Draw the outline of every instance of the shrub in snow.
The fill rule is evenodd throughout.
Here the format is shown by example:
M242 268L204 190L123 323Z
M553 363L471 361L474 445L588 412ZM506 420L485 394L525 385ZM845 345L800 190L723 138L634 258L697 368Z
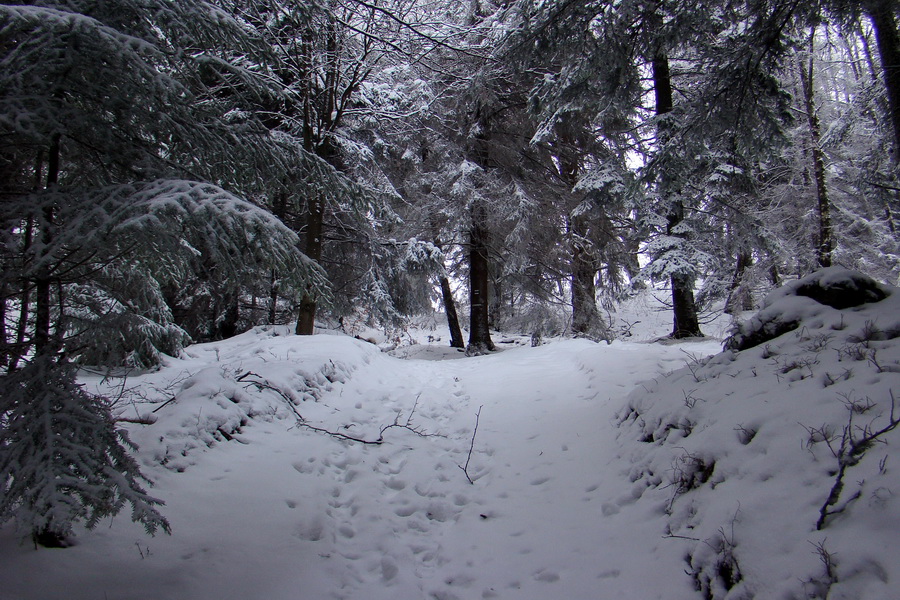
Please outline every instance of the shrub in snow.
M160 529L169 532L169 523L155 510L162 502L146 494L140 481L148 482L126 448L134 448L125 432L116 428L105 399L88 393L75 382L76 371L72 364L46 356L39 356L21 369L0 379L0 524L14 518L19 527L30 529L34 542L47 546L63 547L69 544L75 522L82 522L91 529L103 518L117 514L127 503L131 505L133 521L142 523L150 535Z
M718 600L741 598L846 598L880 600L891 596L900 577L900 566L886 550L893 542L894 530L883 524L896 522L899 512L900 471L890 466L899 459L897 432L900 428L900 295L895 287L878 283L860 273L829 267L770 293L758 315L737 326L721 355L696 361L636 390L619 416L619 426L632 441L633 455L628 474L641 501L656 502L673 543L683 544L688 574L703 597Z

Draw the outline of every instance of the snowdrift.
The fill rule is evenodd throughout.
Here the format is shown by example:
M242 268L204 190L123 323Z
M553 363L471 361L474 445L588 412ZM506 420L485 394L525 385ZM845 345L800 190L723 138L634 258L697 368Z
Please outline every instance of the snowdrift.
M858 273L831 267L772 292L757 315L736 327L722 354L695 362L635 392L619 415L620 437L632 463L627 473L638 494L658 505L665 518L666 535L685 543L686 569L704 598L824 598L883 599L894 597L900 583L900 563L894 550L900 519L900 429L896 429L900 415L900 299L896 288L880 285Z
M153 423L153 427L136 431L133 435L146 459L181 473L196 462L198 449L210 448L220 443L234 441L245 443L243 428L255 421L291 419L319 423L318 419L334 416L333 408L318 404L319 399L343 383L380 353L373 345L346 337L324 335L302 338L290 335L284 327L261 327L225 342L205 344L188 349L181 369L164 382L144 386L140 394L155 407L149 412L140 410L135 404L133 419ZM205 366L195 369L189 367L191 360L204 359ZM125 409L122 414L128 419L130 410ZM168 400L159 400L169 394Z

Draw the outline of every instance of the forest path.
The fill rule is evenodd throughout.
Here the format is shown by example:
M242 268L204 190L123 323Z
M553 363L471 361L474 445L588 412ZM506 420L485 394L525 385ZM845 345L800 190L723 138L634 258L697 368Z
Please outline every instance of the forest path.
M122 515L112 527L79 533L79 545L62 552L32 551L16 545L11 527L0 529L0 600L84 599L225 600L233 599L460 600L479 598L595 600L605 598L680 600L694 597L677 541L661 537L659 513L665 506L643 506L628 473L637 457L623 456L614 417L637 382L684 365L690 353L707 354L719 350L715 341L678 345L562 341L535 348L515 347L487 356L458 360L399 360L351 340L317 335L315 340L287 337L192 347L190 359L170 368L216 374L251 370L289 381L308 364L351 363L350 375L325 385L319 398L297 405L310 423L373 441L386 424L409 425L384 430L382 445L352 443L294 426L285 418L254 419L240 432L240 440L192 450L184 473L164 468L143 454L147 474L157 482L152 492L167 502L163 511L172 523L173 535L147 538ZM182 426L189 430L214 408L201 396L189 407L186 399L166 408L185 411ZM157 437L153 426L140 430L142 447L149 448ZM477 435L471 435L480 409Z
M632 458L622 456L616 440L615 415L636 383L683 365L690 358L680 347L642 344L598 345L581 340L538 348L514 348L489 356L453 361L406 361L393 373L374 363L370 374L360 372L342 392L371 397L387 393L387 404L406 396L404 420L409 413L409 398L417 398L414 425L449 437L414 438L407 432L389 432L375 462L354 465L352 473L375 474L366 498L343 504L341 515L367 513L369 544L355 533L342 568L340 598L421 597L443 600L503 597L521 599L622 597L645 598L687 598L694 594L683 575L684 562L676 547L658 531L658 506L645 515L625 514L642 492L627 477ZM470 445L473 449L467 472L474 483L470 485L463 470ZM703 343L702 351L717 351L716 343ZM478 429L472 446L472 429L479 411ZM647 577L647 563L653 563L654 577ZM335 529L345 517L332 515Z

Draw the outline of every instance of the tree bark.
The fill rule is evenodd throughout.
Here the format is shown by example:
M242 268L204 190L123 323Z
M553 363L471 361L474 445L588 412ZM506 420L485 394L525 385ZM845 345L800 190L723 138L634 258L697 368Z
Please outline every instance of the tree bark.
M308 213L306 233L306 241L304 251L307 256L318 263L322 256L322 239L324 232L324 201L319 197L309 198L308 207ZM317 307L317 302L314 296L307 291L303 296L300 304L299 313L296 329L296 335L310 335L314 333L315 318Z
M274 269L273 269L270 276L269 297L267 320L267 324L272 325L276 325L277 315L277 310L279 294L278 282L277 275Z
M693 290L693 280L685 275L672 275L670 281L672 290L673 310L673 331L670 337L677 339L692 337L702 337ZM676 201L673 206L668 216L667 235L674 235L672 229L684 219L684 209L682 201Z
M5 280L0 287L0 367L6 367L9 362L9 346L7 336L7 306L8 286Z
M694 299L692 278L685 275L672 275L670 279L673 303L673 329L671 337L678 339L689 337L702 337ZM660 116L670 113L674 109L673 92L668 57L664 52L657 52L652 61L652 71L656 104L656 115ZM678 236L674 231L675 227L683 221L685 208L681 199L669 199L671 204L667 218L667 235ZM668 195L668 174L664 172L659 186L664 198ZM667 139L667 124L661 123L658 132L661 146Z
M211 333L212 340L218 340L231 338L238 333L238 324L240 317L240 313L239 294L238 290L222 291L222 297L221 302L217 302L215 308L215 314L221 313L221 316L216 318L214 329Z
M895 164L900 165L900 38L894 13L896 9L895 0L867 0L864 4L864 10L872 22L883 71L889 106L889 115L893 125L895 147L893 155Z
M740 251L737 257L736 266L731 285L729 296L726 302L725 311L726 314L736 314L741 311L753 310L752 296L749 289L745 286L745 279L746 271L753 263L752 254L747 251Z
M270 275L269 296L269 301L267 319L268 325L275 325L277 316L277 308L279 295L278 280L278 273L273 269ZM272 209L273 214L281 221L285 223L287 211L287 201L288 199L286 191L278 191L275 196Z
M35 279L35 304L34 346L36 354L43 354L52 352L50 340L51 316L51 276L49 266L45 265L38 270ZM47 189L57 188L60 168L60 137L57 133L51 141L48 157ZM41 228L41 239L46 252L53 240L54 212L52 207L48 206L44 210L44 222Z
M490 293L487 215L486 209L481 201L476 200L472 203L470 216L471 220L469 234L469 276L470 310L469 339L466 351L468 355L482 354L496 349L490 337L489 291ZM469 151L473 159L483 170L490 169L490 123L480 106L475 117L481 128L480 133L476 136Z
M600 317L596 302L596 288L597 262L591 248L585 247L588 243L585 237L588 233L583 217L575 216L570 221L571 232L573 236L571 270L572 316L572 330L575 335L593 337L597 332L600 321Z
M806 66L801 62L799 69L805 109L810 136L810 153L812 158L817 204L818 237L816 253L819 266L828 267L832 265L833 233L830 215L830 209L825 172L825 157L821 145L820 123L816 112L813 79L814 71L814 66L812 50L813 39L811 35L810 42L810 56Z
M440 283L444 308L447 319L451 337L450 342L450 346L454 348L465 348L465 344L459 321L455 302L448 277L442 275L440 278Z
M485 227L486 216L484 208L476 204L472 210L472 223L469 235L469 276L470 298L470 328L467 354L475 355L493 351L495 347L490 337L489 324L489 282L488 233Z
M18 362L27 351L26 335L28 322L30 317L31 293L31 282L23 279L21 291L19 313L16 329L14 344L10 356L8 369L9 373L17 369ZM25 224L22 252L23 262L22 269L24 270L33 239L34 229L34 221L30 216Z
M568 233L570 237L570 278L572 313L572 330L574 335L597 338L601 328L601 321L596 302L596 277L600 266L596 256L596 231L591 231L591 216L584 214L572 214L568 219ZM557 156L560 178L571 191L576 186L581 170L580 162L575 150L577 146L574 139L564 130L560 134L561 150Z

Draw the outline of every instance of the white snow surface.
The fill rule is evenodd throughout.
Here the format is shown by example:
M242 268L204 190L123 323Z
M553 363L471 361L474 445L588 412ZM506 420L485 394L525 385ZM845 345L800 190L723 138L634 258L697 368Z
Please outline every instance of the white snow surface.
M835 481L838 448L844 427L857 436L888 424L892 394L900 399L900 346L887 335L900 314L900 293L884 300L857 308L796 310L796 298L773 298L767 312L785 302L804 325L756 348L722 354L720 338L666 345L647 341L651 331L607 345L581 340L556 340L532 349L513 337L497 335L502 351L475 359L425 342L386 354L370 343L339 335L292 336L286 328L260 328L224 342L192 346L157 372L129 377L119 410L123 417L151 416L152 425L126 424L172 529L172 534L149 537L124 514L92 531L79 530L76 546L63 550L36 549L12 523L0 529L0 600L455 599L567 599L828 598L900 599L900 558L895 552L900 523L900 429L885 433L847 471L837 513L818 531L815 523ZM297 426L295 410L308 425L382 444L362 444ZM113 395L119 382L85 374L84 383ZM833 561L832 577L826 573L823 550Z

